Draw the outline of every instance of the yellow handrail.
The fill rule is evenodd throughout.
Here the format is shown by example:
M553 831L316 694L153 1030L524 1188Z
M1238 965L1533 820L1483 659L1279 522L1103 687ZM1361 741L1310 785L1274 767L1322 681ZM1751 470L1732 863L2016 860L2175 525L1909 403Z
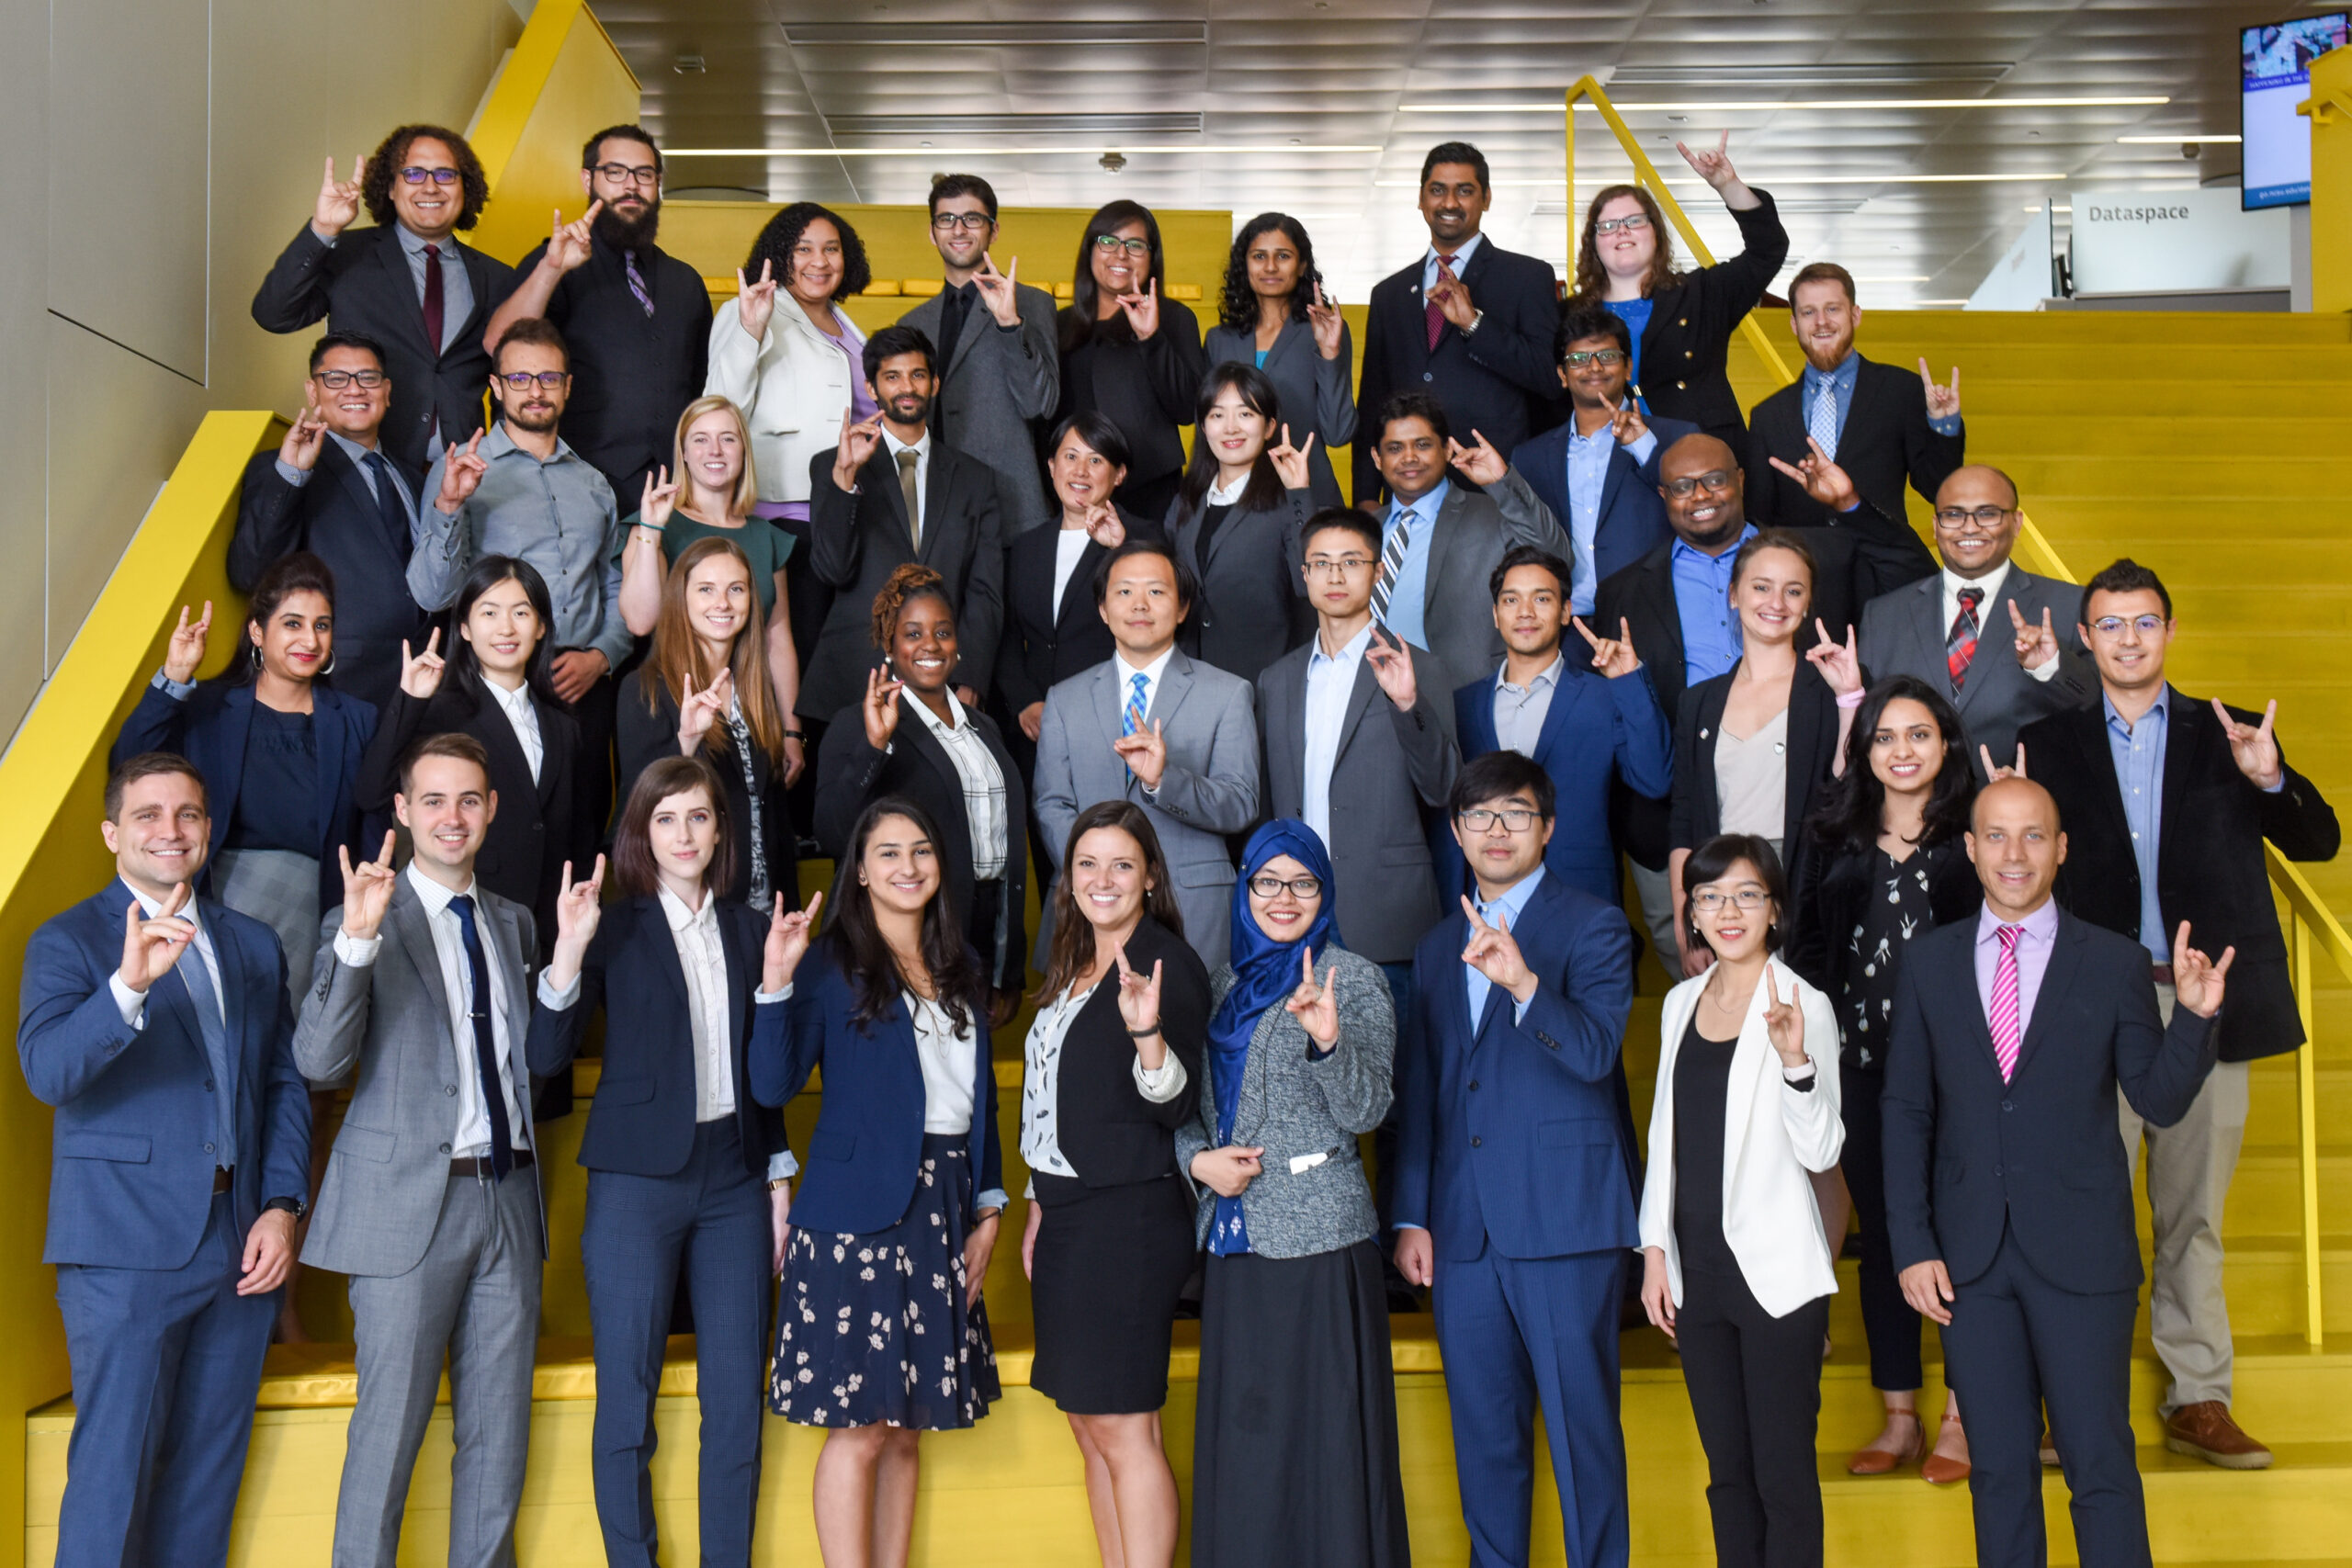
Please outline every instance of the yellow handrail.
M2352 936L2324 906L2300 870L2266 841L2267 865L2274 888L2289 906L2293 985L2306 1040L2298 1054L2299 1160L2301 1190L2307 1341L2316 1347L2323 1339L2318 1148L2316 1126L2314 1011L2311 993L2311 955L2315 947L2326 953L2347 980L2352 980ZM1581 222L1576 201L1575 106L1579 98L1590 101L1633 165L1635 181L1652 195L1690 254L1704 266L1715 258L1599 83L1588 73L1566 91L1564 105L1567 238L1571 274L1581 244ZM2016 555L2030 571L2063 581L2077 581L2030 516L2022 516ZM1752 312L1740 327L1777 387L1790 384L1795 375Z

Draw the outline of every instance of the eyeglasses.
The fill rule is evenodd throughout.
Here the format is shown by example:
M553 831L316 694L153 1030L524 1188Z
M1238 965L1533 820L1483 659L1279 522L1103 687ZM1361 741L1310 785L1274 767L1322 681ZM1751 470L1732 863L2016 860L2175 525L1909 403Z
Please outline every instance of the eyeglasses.
M1609 367L1626 361L1630 356L1623 350L1610 348L1601 350L1569 350L1563 355L1563 364L1569 368L1581 368L1590 365Z
M535 382L540 389L550 391L560 389L569 378L567 371L547 371L537 373L519 371L501 374L497 378L504 382L507 387L519 393L529 390Z
M930 226L935 231L944 232L960 230L972 232L981 231L993 225L994 220L984 212L941 212L933 214Z
M1096 234L1093 243L1098 251L1108 252L1123 249L1131 257L1141 258L1149 255L1151 247L1149 241L1144 238L1125 238L1113 234Z
M652 186L658 182L661 173L656 167L649 165L631 166L615 162L598 165L595 172L610 184L618 185L625 184Z
M1337 581L1354 576L1372 567L1374 563L1372 558L1364 556L1350 556L1337 558L1320 557L1311 558L1305 562L1306 570L1310 577Z
M456 168L443 167L430 168L408 165L399 171L402 180L409 185L421 185L429 180L439 186L457 183L461 177L461 172Z
M1751 912L1763 908L1770 902L1770 895L1761 888L1741 888L1730 894L1713 890L1696 891L1690 895L1690 902L1697 910L1709 913L1720 912L1728 902L1741 911Z
M1730 470L1713 470L1694 476L1689 476L1667 481L1663 488L1671 495L1678 498L1689 497L1697 489L1703 488L1712 493L1729 491L1736 477Z
M381 369L342 370L330 369L314 372L314 378L323 387L332 390L343 390L354 385L371 390L383 385L388 378Z
M1252 877L1248 886L1251 893L1262 898L1277 897L1286 887L1295 897L1306 899L1318 897L1321 886L1320 880L1313 875L1304 875L1288 881L1270 874Z
M1510 833L1528 832L1538 819L1538 813L1532 809L1511 808L1499 810L1486 808L1472 808L1459 813L1455 820L1471 833L1489 832L1498 820Z
M1614 219L1605 219L1596 221L1594 228L1597 236L1608 236L1621 231L1633 232L1646 229L1650 221L1645 214L1636 213Z
M2129 619L2111 615L2100 617L2088 623L2091 628L2103 636L2113 637L2120 635L2128 626L2143 636L2153 636L2162 631L2165 625L2165 617L2152 613Z
M1981 531L1989 531L1997 528L2011 513L2013 509L1986 504L1971 509L1956 507L1939 508L1934 514L1937 526L1958 530L1973 524Z

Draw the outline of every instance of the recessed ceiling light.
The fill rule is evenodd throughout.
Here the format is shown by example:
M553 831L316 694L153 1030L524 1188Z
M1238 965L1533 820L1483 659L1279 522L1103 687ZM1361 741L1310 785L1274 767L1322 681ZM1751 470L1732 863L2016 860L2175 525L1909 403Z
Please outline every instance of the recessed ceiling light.
M849 148L807 147L766 148L663 148L664 157L886 158L927 155L933 149L912 146ZM1306 145L1204 144L1127 146L1113 149L1123 153L1177 154L1378 153L1386 150L1376 144L1311 144ZM1099 159L1104 150L1095 146L1069 145L1020 147L956 147L944 150L954 157L1023 157L1075 156Z
M2030 97L1755 100L1699 102L1627 102L1612 104L1620 113L1683 111L1701 115L1799 110L1829 112L1860 110L1983 109L2143 107L2168 105L2168 96L2093 96ZM1437 115L1524 113L1557 113L1562 106L1560 101L1468 104L1407 104L1398 106L1399 112ZM1575 107L1577 112L1599 113L1599 106L1580 100Z
M2115 139L2119 143L2143 145L2170 145L2189 143L2211 144L2240 144L2243 138L2236 134L2183 134L2179 135L2142 135L2121 136Z

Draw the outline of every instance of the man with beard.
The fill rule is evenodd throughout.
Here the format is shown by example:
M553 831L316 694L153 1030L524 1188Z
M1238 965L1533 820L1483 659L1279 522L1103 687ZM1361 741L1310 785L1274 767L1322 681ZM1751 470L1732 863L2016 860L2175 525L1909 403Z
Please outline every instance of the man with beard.
M426 478L418 541L408 565L408 585L418 604L429 612L446 608L456 599L475 561L487 555L510 555L529 562L546 581L552 599L553 684L580 724L583 763L580 802L588 820L603 823L609 814L612 787L610 759L616 689L612 672L629 650L632 639L619 612L619 524L614 491L605 479L558 435L571 385L562 333L543 318L518 321L499 343L490 385L502 416L492 430L444 455Z
M1798 380L1760 401L1750 413L1748 474L1759 486L1750 500L1749 519L1760 526L1819 525L1845 520L1809 494L1802 481L1774 469L1774 460L1794 466L1812 457L1833 460L1849 475L1860 496L1894 519L1905 517L1904 480L1932 502L1941 483L1965 460L1956 366L1950 387L1936 384L1923 357L1916 385L1911 372L1870 360L1853 348L1860 316L1850 274L1836 263L1817 262L1800 269L1789 287L1792 331L1807 363Z
M874 419L855 423L845 411L838 447L812 458L808 570L833 592L830 609L804 666L798 703L804 730L812 716L836 714L865 694L866 671L877 662L872 628L875 596L899 565L919 561L941 573L952 600L959 653L956 694L967 706L977 706L993 664L1002 616L1002 543L996 470L933 436L927 423L938 383L933 344L923 333L900 323L876 332L863 345L866 389L879 409Z
M522 259L516 290L490 320L483 344L492 349L518 321L543 316L560 329L570 347L574 378L560 427L564 442L605 477L625 509L635 510L651 471L671 462L677 419L705 384L712 311L707 290L695 268L654 245L661 216L663 160L650 133L631 123L603 130L583 146L581 182L591 205L581 219L566 225L559 210L551 238Z

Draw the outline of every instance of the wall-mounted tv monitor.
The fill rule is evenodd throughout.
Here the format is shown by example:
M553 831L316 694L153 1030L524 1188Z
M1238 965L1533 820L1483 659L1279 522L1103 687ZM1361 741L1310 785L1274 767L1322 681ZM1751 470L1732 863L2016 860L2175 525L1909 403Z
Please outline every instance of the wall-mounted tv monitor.
M2308 97L2309 69L2313 59L2347 43L2347 13L2337 12L2241 28L2241 127L2243 163L2242 206L2245 209L2310 202L2310 121L2295 113L2297 105Z

